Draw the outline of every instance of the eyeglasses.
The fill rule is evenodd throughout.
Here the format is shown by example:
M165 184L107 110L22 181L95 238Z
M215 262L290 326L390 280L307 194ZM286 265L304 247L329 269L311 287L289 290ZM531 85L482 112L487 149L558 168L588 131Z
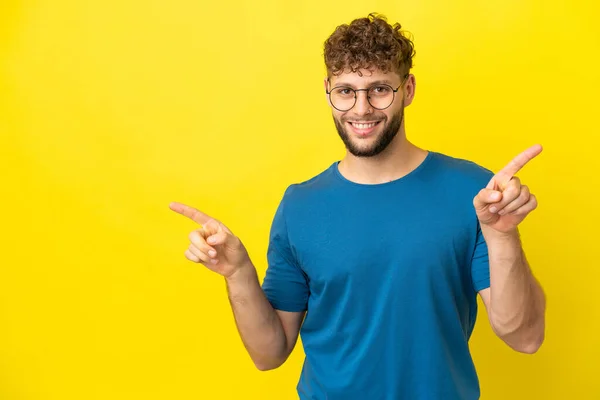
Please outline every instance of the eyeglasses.
M404 83L408 75L406 75L401 84L395 89L391 86L386 84L380 84L374 85L366 89L355 89L345 86L341 86L335 87L329 91L326 91L332 105L336 110L344 112L350 110L355 106L357 98L357 92L363 91L367 92L367 101L374 109L383 110L391 106L395 98L395 94Z

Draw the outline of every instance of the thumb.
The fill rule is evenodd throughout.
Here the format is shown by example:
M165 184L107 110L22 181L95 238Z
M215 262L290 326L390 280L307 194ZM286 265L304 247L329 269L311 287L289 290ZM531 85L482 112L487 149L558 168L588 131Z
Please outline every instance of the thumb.
M209 221L202 225L202 229L204 232L204 237L206 238L217 233L220 225L216 220L212 219L209 220Z
M473 200L473 204L477 212L481 212L485 210L488 205L492 204L497 203L501 201L502 197L502 193L496 190L488 188L483 188Z
M211 245L220 245L225 244L228 239L229 235L227 230L225 230L221 224L217 223L215 229L207 232L208 233L207 238L207 243Z

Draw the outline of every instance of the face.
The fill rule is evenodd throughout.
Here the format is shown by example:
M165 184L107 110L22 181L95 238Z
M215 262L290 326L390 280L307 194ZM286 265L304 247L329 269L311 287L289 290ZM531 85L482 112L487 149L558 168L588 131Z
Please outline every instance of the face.
M347 87L355 90L373 88L370 94L372 106L367 100L367 91L356 91L356 103L349 111L338 111L330 101L334 121L338 132L348 151L356 157L372 157L378 155L387 148L397 135L402 125L404 114L404 107L409 105L412 101L414 90L414 77L410 74L404 82L398 73L394 72L383 73L377 70L361 70L362 77L357 73L345 73L325 80L326 90L342 87ZM385 98L384 92L388 90L383 84L388 85L394 89L402 85L393 96L393 101L389 106L381 111L380 99ZM340 95L350 94L350 98L354 97L351 91L345 90Z

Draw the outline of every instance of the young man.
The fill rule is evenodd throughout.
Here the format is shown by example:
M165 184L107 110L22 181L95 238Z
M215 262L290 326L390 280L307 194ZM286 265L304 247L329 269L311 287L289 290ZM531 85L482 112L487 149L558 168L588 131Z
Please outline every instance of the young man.
M410 72L414 51L412 42L400 32L400 25L390 26L383 17L372 15L338 27L325 43L325 62L328 74L324 83L335 126L347 149L347 156L310 180L288 187L273 220L268 255L268 267L262 287L242 242L224 224L191 207L174 202L170 208L202 224L202 228L191 233L186 257L224 276L239 333L255 365L262 370L277 368L287 359L301 333L306 357L297 389L300 399L337 400L418 399L471 400L480 397L478 379L467 344L477 316L477 293L482 297L494 332L515 351L534 353L544 340L545 295L530 270L519 240L518 225L536 206L536 199L514 174L542 150L538 145L526 150L495 175L474 163L419 148L406 139L403 108L410 105L415 95L415 78Z

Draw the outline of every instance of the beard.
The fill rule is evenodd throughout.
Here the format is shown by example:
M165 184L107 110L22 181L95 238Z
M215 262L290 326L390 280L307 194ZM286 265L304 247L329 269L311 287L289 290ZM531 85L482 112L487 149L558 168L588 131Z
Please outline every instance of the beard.
M353 155L357 157L372 157L377 155L387 148L396 136L402 123L404 115L404 106L402 106L401 110L393 116L389 122L384 120L379 123L385 124L383 131L375 138L375 142L371 145L367 147L362 147L356 142L352 140L350 133L346 131L345 125L345 121L340 121L334 117L334 122L339 135L348 151Z

